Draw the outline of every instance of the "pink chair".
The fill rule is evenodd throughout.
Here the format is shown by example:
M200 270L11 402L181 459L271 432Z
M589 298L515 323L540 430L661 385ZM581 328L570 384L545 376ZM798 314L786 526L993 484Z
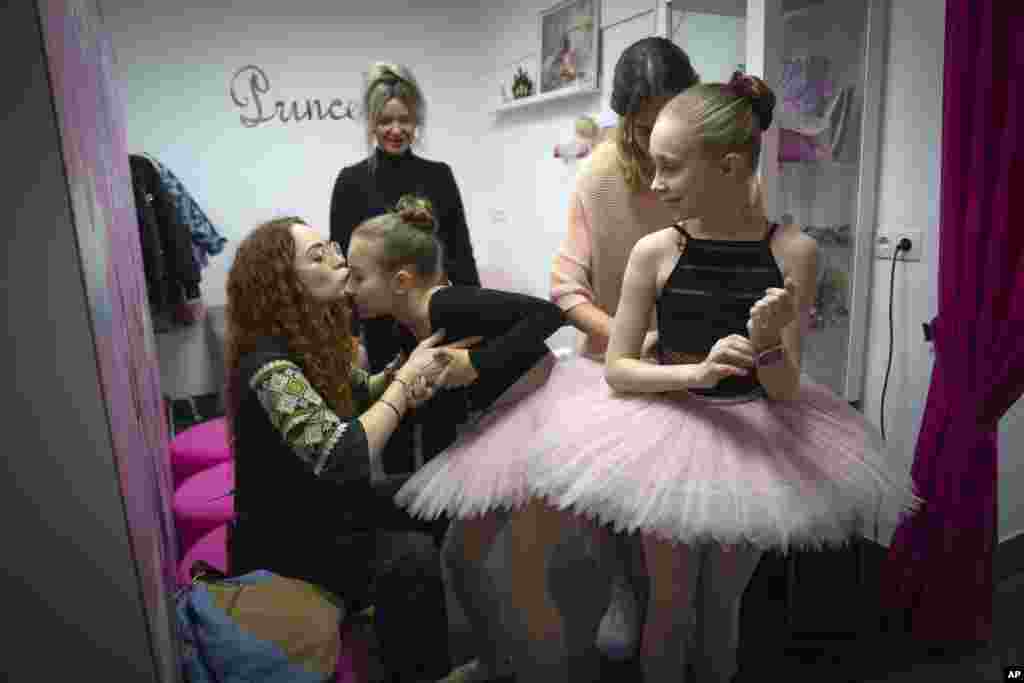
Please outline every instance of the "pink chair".
M197 424L176 435L171 441L169 449L175 489L190 476L215 465L231 460L231 454L228 440L226 418L222 417Z
M204 535L231 520L234 515L233 503L234 475L234 461L228 461L196 473L181 483L174 495L172 506L182 557L186 557L190 550Z
M183 586L191 583L190 570L194 563L201 560L207 562L216 569L224 573L228 572L227 549L227 538L228 524L223 524L211 530L194 543L178 565L178 583Z
M369 683L368 660L368 648L363 639L359 636L348 625L343 625L341 633L341 647L336 671L332 683Z

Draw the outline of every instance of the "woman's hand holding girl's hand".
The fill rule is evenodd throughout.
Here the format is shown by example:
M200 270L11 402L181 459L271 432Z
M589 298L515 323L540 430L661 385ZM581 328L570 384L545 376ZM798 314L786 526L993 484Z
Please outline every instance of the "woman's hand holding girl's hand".
M754 365L755 353L754 346L750 340L740 335L734 334L718 340L703 361L696 366L696 382L692 388L714 388L722 378L732 376L743 376L748 374Z
M436 352L435 348L443 338L443 330L423 340L414 348L400 368L396 370L395 378L410 385L418 379L434 362Z
M406 384L407 397L414 408L431 398L438 387L449 386L445 381L445 374L452 361L450 354L460 351L481 341L482 337L471 337L441 346L437 346L445 336L445 330L441 330L420 342L411 353L405 363L396 373L396 379Z
M430 381L429 383L424 376L420 376L409 385L406 394L406 399L409 411L413 410L431 399L440 387L437 383Z
M438 370L434 370L436 347L444 337L443 330L423 340L418 344L395 372L393 380L403 385L406 400L410 410L414 409L431 398L435 392L434 381L426 381L426 377L435 376ZM393 362L402 360L402 353Z

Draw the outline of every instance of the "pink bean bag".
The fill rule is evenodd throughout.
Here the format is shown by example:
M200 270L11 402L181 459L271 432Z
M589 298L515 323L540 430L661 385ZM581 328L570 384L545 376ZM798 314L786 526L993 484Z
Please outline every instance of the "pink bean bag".
M341 634L342 643L333 683L369 683L367 644L348 627L343 626Z
M172 506L182 557L186 556L194 544L207 533L231 520L234 515L233 503L234 475L234 461L228 461L196 473L181 483L174 495Z
M183 586L191 583L190 570L194 563L201 560L206 562L221 572L227 573L228 568L227 553L227 535L228 525L224 523L211 530L193 544L178 566L178 583Z
M226 418L221 417L197 424L176 435L171 441L169 450L175 489L189 477L212 466L231 460L231 454L228 439Z

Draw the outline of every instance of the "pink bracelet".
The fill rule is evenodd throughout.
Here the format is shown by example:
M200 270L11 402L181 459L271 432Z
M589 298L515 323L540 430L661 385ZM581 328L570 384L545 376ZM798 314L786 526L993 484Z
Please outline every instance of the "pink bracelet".
M785 350L784 345L780 344L758 353L755 362L755 367L771 366L781 361L785 356Z

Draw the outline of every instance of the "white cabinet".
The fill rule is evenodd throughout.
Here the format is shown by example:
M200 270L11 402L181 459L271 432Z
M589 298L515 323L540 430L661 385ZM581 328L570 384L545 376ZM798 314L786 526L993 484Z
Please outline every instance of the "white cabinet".
M738 6L735 0L674 0L664 4L658 16L671 16L663 30L688 53L703 82L725 82L737 66L766 80L776 93L777 103L773 125L764 140L760 173L770 218L794 221L818 240L820 249L816 304L809 334L805 341L804 371L850 401L860 400L862 391L873 237L875 226L881 86L884 63L882 48L887 0L747 0Z

